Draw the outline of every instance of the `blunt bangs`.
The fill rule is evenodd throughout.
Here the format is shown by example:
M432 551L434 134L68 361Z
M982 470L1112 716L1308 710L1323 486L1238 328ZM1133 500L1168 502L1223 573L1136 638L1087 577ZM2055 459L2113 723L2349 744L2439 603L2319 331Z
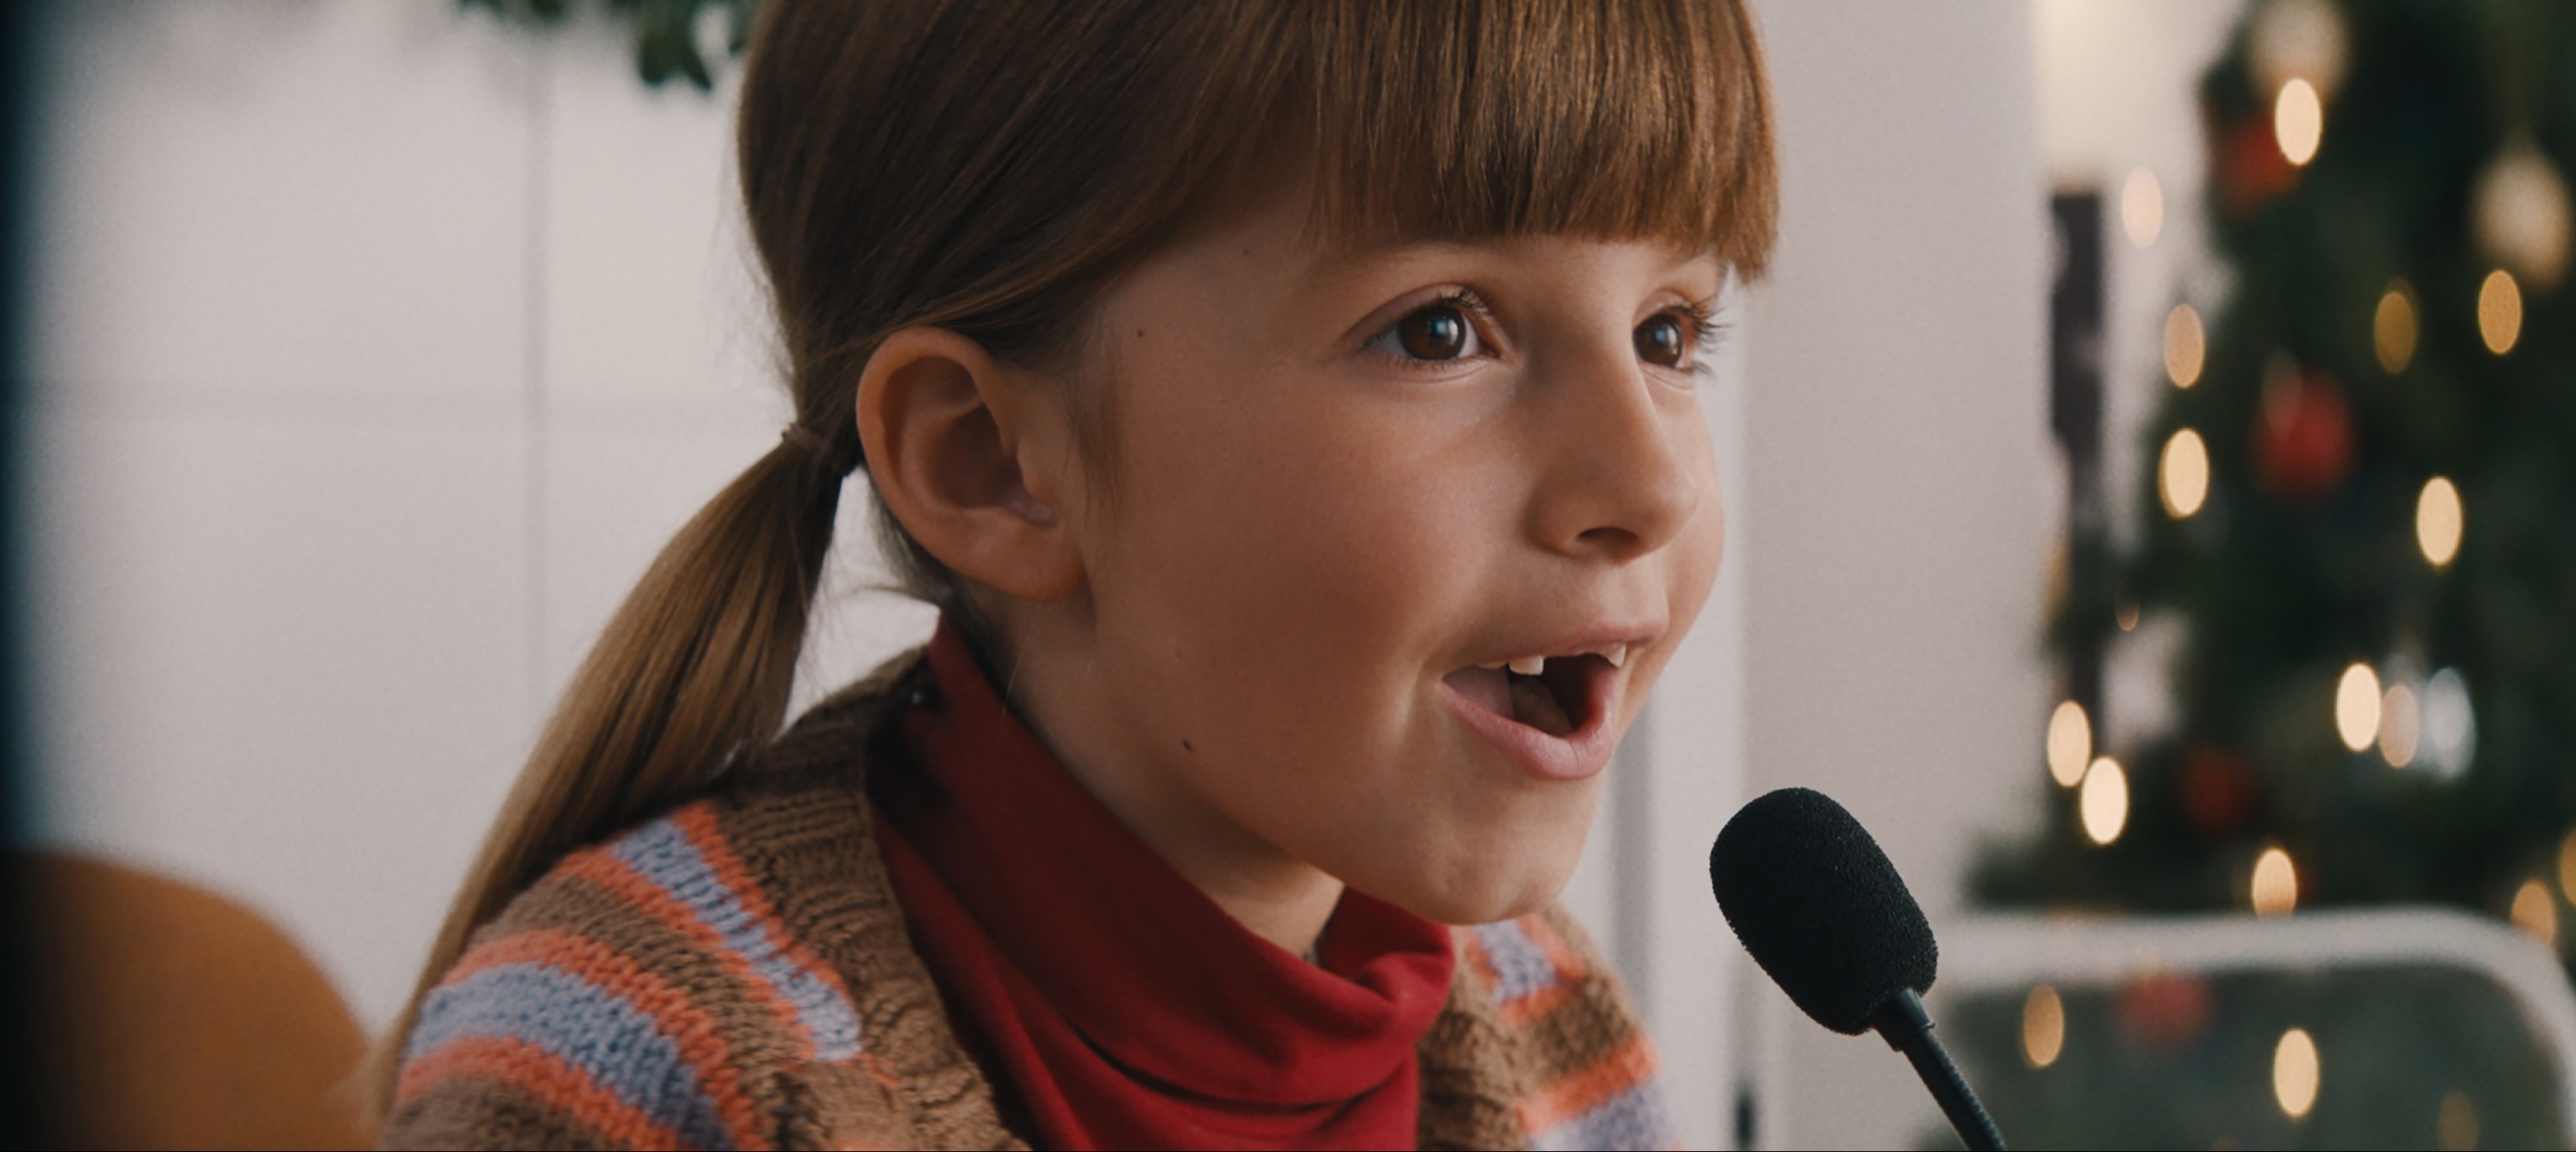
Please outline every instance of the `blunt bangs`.
M1315 224L1323 234L1343 244L1402 238L1462 239L1548 235L1661 240L1685 249L1711 250L1749 280L1766 265L1776 230L1776 166L1763 65L1748 17L1739 4L1699 0L1327 0L1312 4L1308 59L1282 62L1281 78L1304 90L1272 107L1294 126L1268 133L1283 154L1313 159Z

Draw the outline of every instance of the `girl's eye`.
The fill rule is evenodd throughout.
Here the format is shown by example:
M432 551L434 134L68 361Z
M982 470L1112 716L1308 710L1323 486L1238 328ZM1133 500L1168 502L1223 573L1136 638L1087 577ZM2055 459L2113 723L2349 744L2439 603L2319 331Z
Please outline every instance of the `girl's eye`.
M1413 360L1439 362L1460 359L1481 351L1481 345L1472 322L1459 304L1444 302L1420 309L1407 315L1372 342L1372 346Z
M1689 338L1681 318L1670 313L1662 313L1651 318L1637 328L1634 333L1635 349L1640 359L1650 364L1677 369L1689 367Z

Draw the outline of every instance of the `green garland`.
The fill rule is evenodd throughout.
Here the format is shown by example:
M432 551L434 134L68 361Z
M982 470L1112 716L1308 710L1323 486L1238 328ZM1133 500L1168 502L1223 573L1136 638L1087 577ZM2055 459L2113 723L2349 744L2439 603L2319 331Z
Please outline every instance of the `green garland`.
M624 26L633 39L638 77L647 85L656 87L675 77L683 77L702 91L712 91L715 68L740 55L747 47L750 27L762 0L597 0L596 5L612 22ZM577 6L573 0L458 0L461 8L485 10L513 24L550 31L571 21ZM711 62L702 46L702 30L720 21L723 56Z

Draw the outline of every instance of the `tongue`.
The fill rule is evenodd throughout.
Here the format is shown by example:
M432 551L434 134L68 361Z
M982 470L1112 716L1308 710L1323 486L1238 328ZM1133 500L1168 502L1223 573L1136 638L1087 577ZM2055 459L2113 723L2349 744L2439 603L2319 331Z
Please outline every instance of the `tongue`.
M1515 711L1507 675L1504 670L1467 667L1448 674L1443 680L1471 702L1495 714L1512 717Z
M1574 726L1554 694L1541 679L1514 676L1510 684L1510 695L1513 706L1512 716L1518 722L1553 736L1564 736L1573 732Z
M1573 731L1574 725L1555 695L1541 679L1509 675L1502 670L1470 667L1457 670L1444 678L1445 682L1478 706L1553 736L1565 736Z

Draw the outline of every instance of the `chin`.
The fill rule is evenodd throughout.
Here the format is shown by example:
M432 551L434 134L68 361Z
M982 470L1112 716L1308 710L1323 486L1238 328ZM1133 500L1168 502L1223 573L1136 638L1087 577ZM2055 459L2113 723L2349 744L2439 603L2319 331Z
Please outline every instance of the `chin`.
M1441 880L1412 886L1410 890L1373 894L1429 921L1455 926L1468 926L1512 919L1533 913L1555 900L1571 876L1582 845L1578 838L1568 851L1546 853L1547 859L1532 859L1533 853L1522 853L1506 859L1472 861Z

